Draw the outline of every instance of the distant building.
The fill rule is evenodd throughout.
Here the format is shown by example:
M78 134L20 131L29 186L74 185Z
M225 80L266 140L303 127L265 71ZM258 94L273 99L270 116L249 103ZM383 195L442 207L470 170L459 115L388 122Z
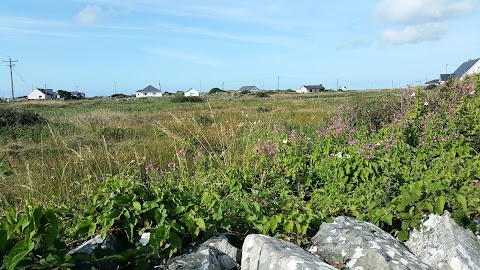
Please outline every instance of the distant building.
M438 85L444 84L451 79L455 78L461 80L465 78L465 76L469 76L480 73L480 58L478 58L474 60L469 60L465 62L461 65L451 74L440 74L440 78L438 79L432 80L425 83L427 85L429 85L433 84Z
M237 91L240 92L246 91L253 92L260 91L258 90L260 89L255 86L243 86Z
M84 99L86 97L84 92L80 92L74 91L75 92L70 92L72 98L75 99Z
M196 89L192 88L191 88L183 94L185 95L183 96L200 96L200 94Z
M35 88L27 97L28 100L52 100L57 99L57 93L55 92L51 89Z
M154 87L148 84L144 89L136 91L136 96L137 98L150 97L162 97L162 92Z
M295 91L298 93L314 93L318 92L325 91L325 87L321 84L319 85L304 85L297 90Z
M476 74L480 74L480 58L478 58L474 60L467 60L469 61L463 63L460 67L457 68L452 75L456 78L460 79L464 79L466 75L467 76L470 76Z

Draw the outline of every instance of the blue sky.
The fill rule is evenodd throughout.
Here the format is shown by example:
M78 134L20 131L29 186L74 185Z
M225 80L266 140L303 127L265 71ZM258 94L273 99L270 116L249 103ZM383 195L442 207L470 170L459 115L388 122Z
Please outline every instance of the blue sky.
M131 94L149 84L156 86L161 82L162 90L172 92L187 90L192 87L205 92L213 88L237 89L244 85L253 85L266 89L277 89L278 77L281 89L296 89L305 84L322 84L328 88L336 88L337 81L349 89L388 88L412 85L437 78L439 73L452 72L464 61L480 57L480 0L349 0L329 1L307 0L292 1L282 0L206 0L202 1L190 0L89 0L0 0L0 57L6 61L9 56L18 61L13 71L16 96L28 94L33 87L84 91L88 96L107 95L118 93ZM3 62L0 71L0 96L10 96L9 68Z

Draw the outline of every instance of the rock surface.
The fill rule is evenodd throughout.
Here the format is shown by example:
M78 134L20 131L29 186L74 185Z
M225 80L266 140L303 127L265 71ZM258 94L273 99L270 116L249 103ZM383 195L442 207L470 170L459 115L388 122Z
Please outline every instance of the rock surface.
M442 216L432 214L421 224L420 231L415 230L411 233L406 245L425 262L439 269L468 270L480 269L480 240L469 229L465 229L456 224L449 214L446 210Z
M436 269L423 262L413 254L401 243L389 234L374 225L367 222L362 222L350 217L341 216L336 218L333 223L323 223L318 232L312 239L313 245L309 250L312 253L318 255L324 259L330 264L344 263L350 269L354 270L387 269L395 270Z
M193 269L212 270L230 270L236 268L238 262L240 264L241 256L241 251L229 243L227 238L223 235L221 235L202 242L201 242L193 246L189 252L180 256L173 258L169 263L168 269L181 270Z
M278 239L262 235L252 234L245 239L242 249L242 257L241 270L262 270L266 269L285 270L303 269L320 270L332 270L337 269L332 266L328 265L319 258L307 252L298 246L292 243Z
M94 250L98 248L105 250L110 250L114 252L118 252L122 250L122 246L119 240L114 236L110 234L107 234L106 238L103 238L99 235L97 235L76 248L67 253L70 255L77 254L82 254L89 255L93 254Z

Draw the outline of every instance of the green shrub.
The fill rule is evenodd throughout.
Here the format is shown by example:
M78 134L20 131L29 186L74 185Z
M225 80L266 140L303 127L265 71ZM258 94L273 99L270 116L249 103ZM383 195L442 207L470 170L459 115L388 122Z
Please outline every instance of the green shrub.
M269 94L266 92L256 92L255 95L257 97L269 97Z
M196 103L205 101L200 97L194 96L193 96L175 95L171 100L172 103Z
M46 120L37 114L27 110L14 109L8 108L0 108L0 127L7 127L27 125L34 125L38 124L43 125L47 124Z

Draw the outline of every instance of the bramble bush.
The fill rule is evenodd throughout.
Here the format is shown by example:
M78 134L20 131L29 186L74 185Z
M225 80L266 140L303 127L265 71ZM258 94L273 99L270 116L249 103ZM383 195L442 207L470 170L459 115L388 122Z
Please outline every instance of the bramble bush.
M0 254L3 258L2 269L45 267L69 267L77 258L65 255L75 242L98 233L102 235L114 234L125 242L126 250L118 254L95 254L89 259L97 264L104 261L115 260L121 265L141 269L168 258L179 252L189 243L219 232L239 241L249 233L259 233L280 237L304 246L308 244L321 223L340 215L349 215L375 224L403 241L428 213L442 214L446 210L450 211L456 222L473 230L479 230L474 221L480 217L480 166L479 145L480 117L479 76L474 76L462 81L455 81L448 85L431 89L411 88L406 90L399 103L362 100L342 105L327 128L304 127L295 129L284 127L272 121L259 121L244 129L244 136L221 137L229 144L212 145L200 134L192 134L188 140L180 138L174 134L168 134L177 146L175 159L164 165L150 160L146 165L142 161L130 163L121 174L106 177L103 182L88 187L77 204L66 206L61 212L30 205L23 211L8 210L0 219L0 236L7 241L0 241ZM150 242L144 247L137 242L143 232L151 232ZM212 117L207 126L225 130Z

